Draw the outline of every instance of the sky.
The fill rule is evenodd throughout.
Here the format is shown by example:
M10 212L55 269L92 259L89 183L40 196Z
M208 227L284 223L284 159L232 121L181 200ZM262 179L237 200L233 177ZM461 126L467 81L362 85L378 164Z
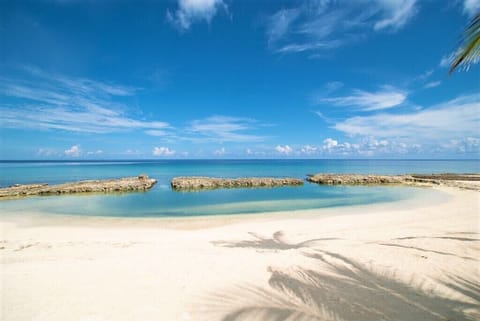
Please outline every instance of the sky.
M212 0L129 1L97 0L2 0L0 4L0 160L169 159L214 158L237 159L286 158L480 159L480 66L474 65L448 76L448 67L460 43L462 33L474 14L480 10L480 0L424 1L416 0L296 1Z

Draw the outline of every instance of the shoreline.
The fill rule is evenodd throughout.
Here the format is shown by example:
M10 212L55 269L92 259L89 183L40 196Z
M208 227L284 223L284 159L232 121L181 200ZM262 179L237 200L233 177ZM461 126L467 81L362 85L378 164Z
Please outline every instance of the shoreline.
M442 193L435 197L372 205L365 205L275 214L260 218L257 213L229 221L224 217L212 216L205 220L182 219L182 224L176 226L160 218L130 219L79 217L79 221L53 214L43 221L26 216L14 222L0 216L0 267L2 283L2 302L1 319L6 321L121 320L137 321L152 320L209 321L275 319L291 316L304 320L357 320L360 314L363 320L393 319L418 320L475 320L479 318L480 290L480 213L479 192L445 187L433 187Z
M409 209L423 207L425 202L429 203L433 201L443 203L448 202L460 189L452 187L438 186L387 186L386 188L401 188L418 189L412 194L415 196L404 199L372 203L336 206L295 210L287 210L266 212L204 215L180 216L176 217L170 216L141 216L137 217L131 216L97 216L93 215L85 216L80 214L58 213L52 214L43 212L1 213L0 222L7 221L30 226L43 225L50 225L57 226L62 225L75 226L118 227L133 225L137 227L189 230L215 227L248 222L264 222L282 219L312 219L335 216L367 213L394 210L398 208Z

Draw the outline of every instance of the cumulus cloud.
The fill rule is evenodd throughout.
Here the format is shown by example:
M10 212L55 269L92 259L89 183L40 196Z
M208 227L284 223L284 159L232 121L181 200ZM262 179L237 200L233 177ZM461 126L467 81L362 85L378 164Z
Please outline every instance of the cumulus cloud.
M188 30L194 22L205 22L210 23L213 18L217 13L221 9L227 10L227 7L223 0L178 0L178 9L173 12L167 11L167 20L181 30Z
M308 155L312 155L318 152L318 148L314 146L308 145L304 145L300 150L302 154Z
M285 146L279 145L278 144L275 148L275 149L278 153L288 155L292 153L293 151L293 149L288 145L283 145Z
M370 137L364 137L356 138L352 141L340 141L340 139L328 137L322 141L322 144L318 146L304 145L296 155L303 156L314 156L319 157L323 156L334 157L379 157L406 154L417 154L423 151L423 145L413 142L406 142L401 140Z
M348 96L335 97L331 98L322 98L317 101L320 103L330 103L339 106L350 106L357 107L364 111L372 111L392 108L400 105L406 101L407 95L405 91L389 86L384 86L381 90L374 92L369 92L361 90L354 90L353 94Z
M167 147L154 147L152 152L153 156L172 156L176 154L176 151L172 150Z
M337 139L329 138L327 138L323 140L323 144L321 147L322 152L330 154L334 154L343 156L357 154L360 149L360 145L347 142L340 143Z
M81 150L79 145L73 145L73 146L66 150L64 152L65 155L71 157L78 157L80 156L82 151Z
M472 154L478 157L480 150L480 137L467 137L462 139L453 139L446 142L441 145L441 147L447 150L457 153L468 154Z
M226 154L226 149L223 147L219 149L214 151L214 155L218 156L222 156Z
M277 145L273 150L266 147L260 147L254 150L248 148L245 152L246 155L253 155L257 157L274 157L280 155L292 157L309 158L336 157L340 158L391 157L397 157L400 155L409 155L416 157L423 155L431 155L438 154L439 150L446 155L451 152L468 153L480 152L480 138L477 136L472 136L468 138L456 140L446 140L440 150L438 145L431 145L427 142L409 141L402 138L387 138L371 136L361 136L359 137L352 137L347 140L343 140L337 137L330 137L323 139L319 144L289 145Z
M323 144L324 142L323 148L329 150L334 148L338 146L338 141L331 138L328 138L323 141Z

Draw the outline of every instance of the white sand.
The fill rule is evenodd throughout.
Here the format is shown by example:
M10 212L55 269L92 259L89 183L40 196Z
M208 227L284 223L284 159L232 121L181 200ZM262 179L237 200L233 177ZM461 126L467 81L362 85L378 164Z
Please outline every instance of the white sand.
M0 244L1 274L0 321L39 320L58 321L209 320L443 320L479 320L480 288L480 192L444 188L445 197L441 200L426 199L414 206L403 203L377 206L364 206L261 216L225 217L180 220L142 219L111 219L29 215L2 215Z

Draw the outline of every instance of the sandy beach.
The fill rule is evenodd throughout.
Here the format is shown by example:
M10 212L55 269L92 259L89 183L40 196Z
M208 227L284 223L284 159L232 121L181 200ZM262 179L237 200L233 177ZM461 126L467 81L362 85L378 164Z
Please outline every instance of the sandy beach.
M259 215L223 216L194 219L136 219L90 218L33 214L1 216L0 270L1 276L0 319L6 321L51 321L162 320L223 321L260 320L480 320L480 192L440 187L440 198L386 204Z

